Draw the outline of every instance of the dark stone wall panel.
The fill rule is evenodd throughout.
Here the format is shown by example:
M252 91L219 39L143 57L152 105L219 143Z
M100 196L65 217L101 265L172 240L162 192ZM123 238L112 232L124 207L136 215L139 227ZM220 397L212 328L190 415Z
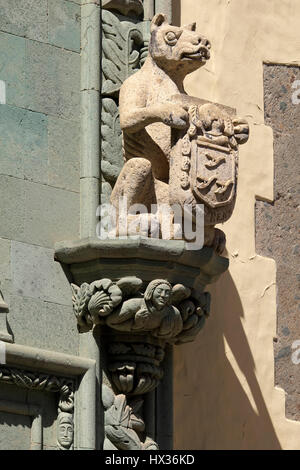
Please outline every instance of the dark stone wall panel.
M286 413L288 418L300 420L300 364L295 363L296 340L300 340L300 268L299 264L300 242L299 230L300 224L300 87L300 68L281 65L264 65L265 123L273 128L274 136L274 177L275 199L272 204L260 201L256 202L256 253L275 259L277 266L277 336L274 340L275 354L275 383L286 391Z

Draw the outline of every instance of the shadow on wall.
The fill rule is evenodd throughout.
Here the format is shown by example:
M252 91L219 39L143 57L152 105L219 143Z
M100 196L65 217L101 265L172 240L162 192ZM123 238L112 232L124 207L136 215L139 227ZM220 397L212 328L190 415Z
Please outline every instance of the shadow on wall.
M176 26L180 26L181 24L181 5L179 0L172 0L172 24Z
M174 408L175 412L174 427L174 449L280 449L281 447L277 437L256 377L254 361L241 320L245 316L239 295L230 273L226 272L216 285L211 287L212 299L211 315L195 343L175 348L174 365L175 378L174 387ZM226 355L224 337L235 359L229 361ZM234 369L239 369L239 376L244 378L240 381ZM188 358L198 358L191 363Z

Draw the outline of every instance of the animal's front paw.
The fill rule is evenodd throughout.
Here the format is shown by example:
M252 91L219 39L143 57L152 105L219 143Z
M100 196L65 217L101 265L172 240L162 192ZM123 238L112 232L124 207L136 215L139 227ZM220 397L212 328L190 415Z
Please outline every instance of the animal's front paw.
M179 129L184 129L188 127L189 119L188 108L176 104L168 103L163 104L162 114L162 118L163 123L171 127Z
M226 242L226 237L223 231L219 230L220 229L215 229L213 245L213 247L217 254L221 255L223 252L225 248Z
M238 144L240 145L245 143L248 141L249 137L249 125L248 123L245 119L237 118L233 120L234 130L234 135Z

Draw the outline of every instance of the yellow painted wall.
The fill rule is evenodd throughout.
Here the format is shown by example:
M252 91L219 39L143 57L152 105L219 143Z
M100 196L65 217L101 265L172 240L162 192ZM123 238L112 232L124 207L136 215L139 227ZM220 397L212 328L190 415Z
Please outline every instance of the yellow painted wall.
M285 392L274 386L274 362L273 339L276 335L276 265L274 260L257 256L255 250L255 197L270 201L273 197L273 136L272 129L264 125L263 78L263 62L300 65L300 0L181 0L181 24L197 21L197 29L212 42L212 57L205 67L186 79L186 89L188 94L235 107L239 115L248 119L251 127L250 142L241 148L237 204L232 218L221 228L226 232L228 256L230 260L230 271L215 285L210 288L213 298L211 316L195 343L175 348L174 395L174 449L300 449L300 423L285 419Z

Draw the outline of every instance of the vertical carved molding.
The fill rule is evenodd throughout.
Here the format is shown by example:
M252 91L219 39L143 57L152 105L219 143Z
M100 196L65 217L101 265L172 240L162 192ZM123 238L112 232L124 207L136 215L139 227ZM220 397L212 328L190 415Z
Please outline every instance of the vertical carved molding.
M0 341L2 341L12 343L13 341L13 337L9 332L7 326L7 314L9 311L8 305L7 305L2 296L1 291L0 292Z
M142 21L143 5L140 0L109 0L102 2L102 37L101 70L102 81L101 88L101 203L108 203L113 188L123 166L122 135L120 127L118 104L120 87L127 78L138 70L146 57L149 45L145 41L145 29Z

